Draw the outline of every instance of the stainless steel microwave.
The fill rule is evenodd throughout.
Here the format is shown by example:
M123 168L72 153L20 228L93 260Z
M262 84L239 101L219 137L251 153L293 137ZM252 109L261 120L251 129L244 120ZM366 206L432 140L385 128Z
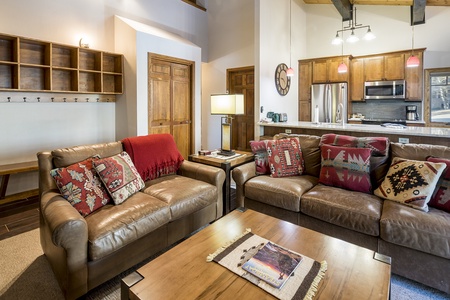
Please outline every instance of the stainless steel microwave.
M364 91L364 99L405 99L406 93L406 85L405 80L399 80L395 81L379 81L365 82Z

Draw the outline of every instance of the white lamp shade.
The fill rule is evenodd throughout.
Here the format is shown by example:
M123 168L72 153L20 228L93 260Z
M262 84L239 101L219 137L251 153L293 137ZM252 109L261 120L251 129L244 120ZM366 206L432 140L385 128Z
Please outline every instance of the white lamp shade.
M244 94L217 94L215 95L211 95L211 114L226 115L235 115L244 114Z

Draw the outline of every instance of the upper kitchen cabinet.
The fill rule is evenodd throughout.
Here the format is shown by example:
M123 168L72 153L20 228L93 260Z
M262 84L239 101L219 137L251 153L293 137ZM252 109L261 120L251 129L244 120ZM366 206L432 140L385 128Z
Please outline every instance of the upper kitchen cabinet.
M365 57L364 62L364 73L365 81L392 80L397 80L404 79L405 75L405 57L404 53L393 53L391 54Z
M337 70L340 63L344 62L348 67L349 63L349 56L339 56L337 57L332 57L320 59L316 59L312 61L312 83L342 82L348 82L349 77L348 73L338 73Z
M350 65L350 85L349 83L350 91L350 101L364 101L364 58L352 58Z
M418 50L414 50L414 55L418 57L420 63L419 67L412 67L410 68L406 67L405 70L406 92L406 96L405 101L423 101L423 53L425 49L420 49ZM410 55L410 53L405 55L404 65L406 66L406 62Z
M299 110L298 115L299 121L311 121L311 110L310 106L311 100L311 95L312 73L312 61L308 60L299 62L299 74L298 78L299 88Z

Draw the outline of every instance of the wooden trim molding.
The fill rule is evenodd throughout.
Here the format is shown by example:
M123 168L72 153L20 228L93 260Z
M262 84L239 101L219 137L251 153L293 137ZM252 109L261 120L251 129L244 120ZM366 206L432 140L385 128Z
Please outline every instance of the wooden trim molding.
M196 1L197 0L182 0L182 1L191 5L195 7L204 11L206 11L206 7L205 9L204 7L197 4Z

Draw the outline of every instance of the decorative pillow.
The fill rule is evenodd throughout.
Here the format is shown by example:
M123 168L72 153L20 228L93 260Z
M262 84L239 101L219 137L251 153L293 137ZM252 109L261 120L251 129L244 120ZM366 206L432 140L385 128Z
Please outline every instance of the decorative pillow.
M111 200L93 166L93 160L96 160L100 158L96 156L63 168L57 168L50 171L51 175L55 181L63 197L68 200L73 207L84 217L101 207L107 204Z
M269 165L270 167L271 177L280 177L300 175L304 172L304 162L298 138L288 138L290 139L272 140L267 141L267 150Z
M366 193L370 193L372 188L370 177L370 165L371 149L367 148L362 148L340 147L328 145L322 145L321 150L321 169L319 178L319 182L326 185L333 186Z
M144 187L144 183L131 160L129 156L125 151L121 153L111 157L101 159L94 161L94 165L97 172L116 205L121 203Z
M450 159L438 158L432 157L428 157L427 160L428 161L436 163L445 163L447 167L445 172L441 176L437 184L434 192L428 205L445 211L450 212Z
M446 167L445 163L436 163L424 161L409 160L397 157L394 157L385 179L378 188L373 192L379 197L401 203L423 211L428 211L428 203L439 179Z
M322 135L321 140L319 145L327 144L335 146L351 147L358 148L371 148L373 156L387 156L389 149L389 139L385 137L357 137L330 133Z
M250 141L250 146L252 151L255 156L256 173L257 175L261 175L270 174L270 170L267 151L267 145L268 141L266 140L262 140L264 141Z
M125 138L122 142L124 146L124 150L128 153L142 179L146 181L158 178L164 175L175 174L184 160L178 149L172 134L150 134L150 135Z

